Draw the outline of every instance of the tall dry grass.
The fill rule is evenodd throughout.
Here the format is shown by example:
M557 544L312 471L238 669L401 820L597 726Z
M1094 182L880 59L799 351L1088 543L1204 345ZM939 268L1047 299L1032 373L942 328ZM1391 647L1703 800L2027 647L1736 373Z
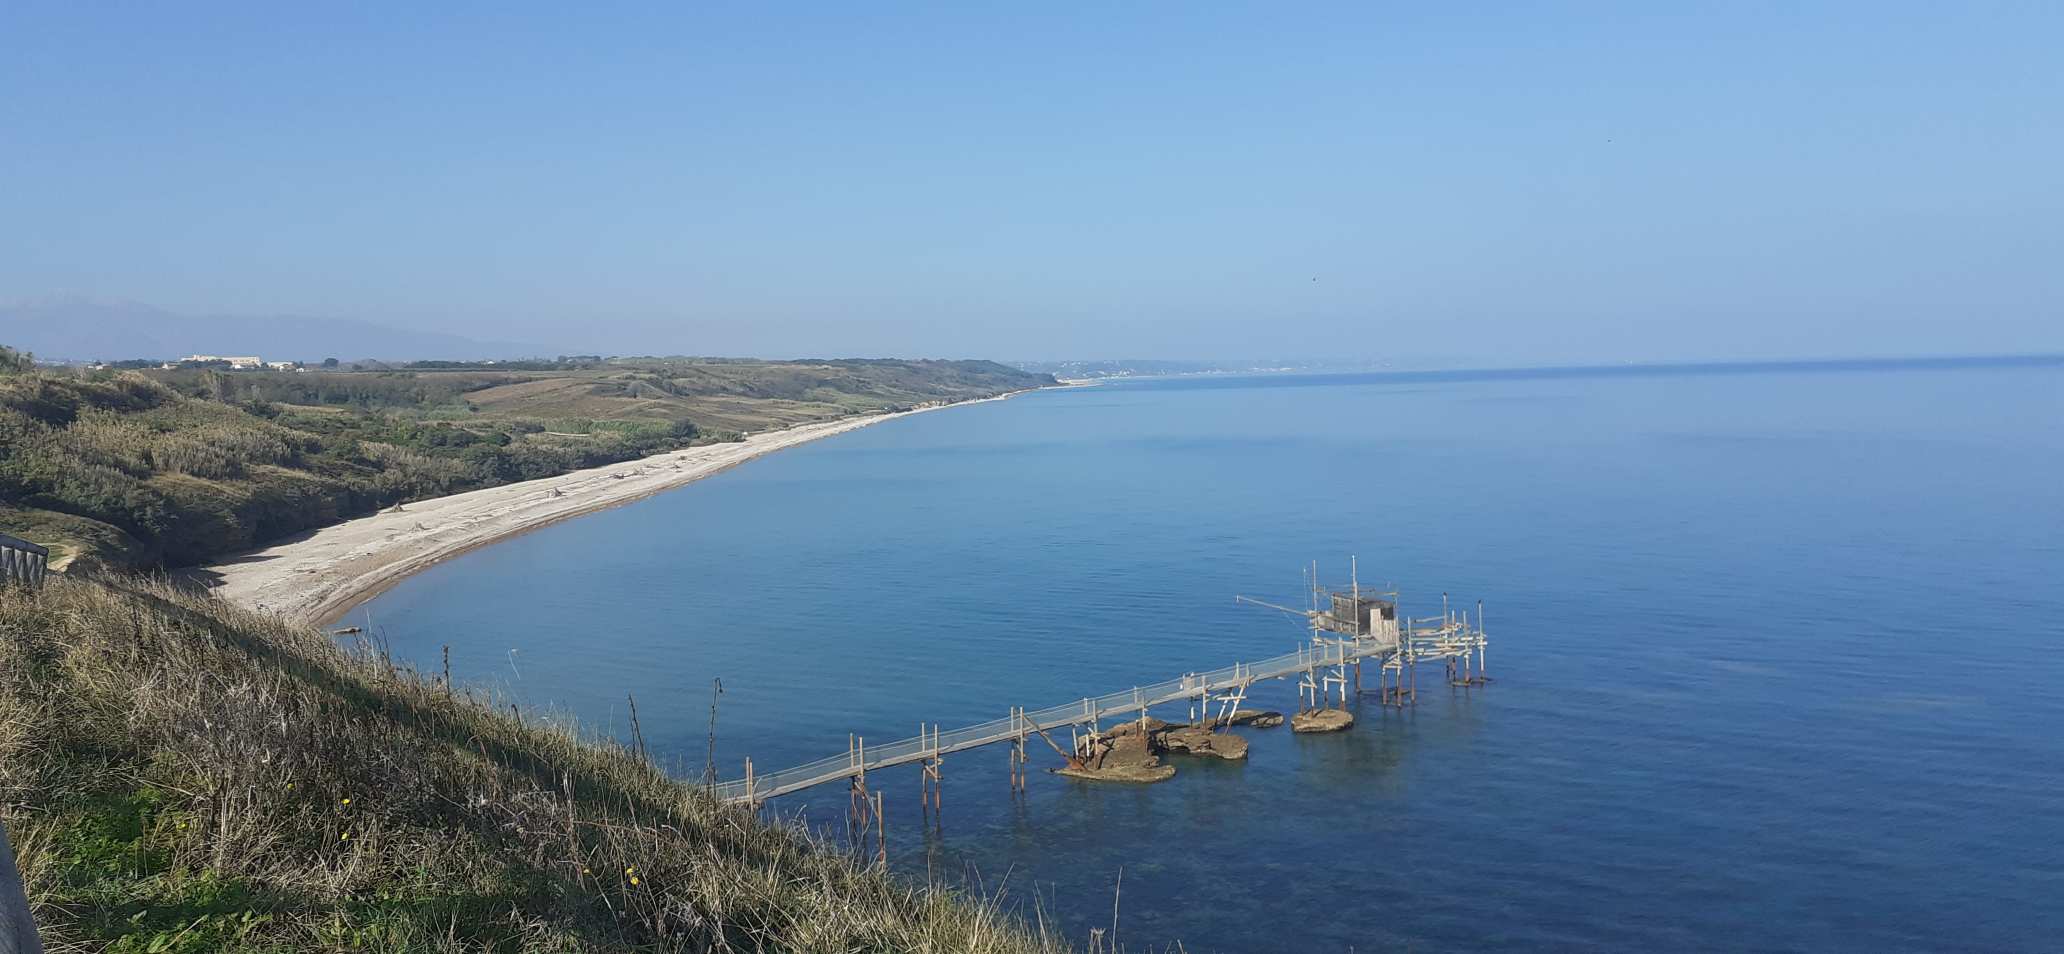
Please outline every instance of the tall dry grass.
M675 782L620 747L523 716L305 628L153 582L57 580L42 590L0 591L0 817L13 836L36 916L52 951L217 951L1054 951L1063 945L994 906L947 889L912 885Z

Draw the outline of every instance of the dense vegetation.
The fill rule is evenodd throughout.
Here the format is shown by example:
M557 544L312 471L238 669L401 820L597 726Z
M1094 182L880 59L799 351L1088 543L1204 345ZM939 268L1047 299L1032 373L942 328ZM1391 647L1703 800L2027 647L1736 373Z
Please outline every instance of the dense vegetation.
M214 369L40 371L9 350L0 354L0 529L53 547L58 558L125 567L193 564L397 503L613 463L703 442L737 439L741 432L855 414L988 396L1051 381L988 362L835 361L765 362L671 359L599 362L568 371L465 370L328 372L245 372Z
M43 591L0 587L0 819L13 839L36 918L51 949L176 954L222 951L1046 951L1061 947L988 905L936 888L906 886L806 837L682 787L620 745L595 742L402 668L369 648L345 649L323 633L165 586L55 578Z

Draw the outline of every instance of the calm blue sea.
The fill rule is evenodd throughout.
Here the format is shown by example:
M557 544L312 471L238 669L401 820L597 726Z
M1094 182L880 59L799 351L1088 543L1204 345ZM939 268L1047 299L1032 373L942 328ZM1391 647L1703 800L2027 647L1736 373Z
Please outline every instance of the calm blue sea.
M706 760L712 679L723 680L715 751L724 777L844 752L849 732L887 742L936 720L950 727L1294 649L1300 622L1233 601L1236 593L1299 604L1306 561L1341 583L1354 555L1364 584L1395 584L1412 614L1438 613L1442 593L1488 607L1490 688L1458 691L1421 672L1422 704L1403 715L1366 703L1350 733L1316 737L1253 729L1247 764L1180 761L1175 780L1141 788L1038 777L1014 805L1001 747L948 758L943 837L922 836L915 768L876 774L898 867L969 880L1056 920L1078 941L1109 923L1120 870L1118 940L1135 951L1181 940L1188 951L1587 950L2064 950L2064 365L2049 366L1247 377L1123 381L908 417L772 456L674 492L522 536L414 576L369 607L397 653L431 668L447 644L458 676L628 735L625 696L634 693L647 741L694 778ZM828 826L843 816L843 789L783 798L773 808ZM1293 684L1258 686L1260 704L1294 709ZM1035 768L1058 761L1035 743Z

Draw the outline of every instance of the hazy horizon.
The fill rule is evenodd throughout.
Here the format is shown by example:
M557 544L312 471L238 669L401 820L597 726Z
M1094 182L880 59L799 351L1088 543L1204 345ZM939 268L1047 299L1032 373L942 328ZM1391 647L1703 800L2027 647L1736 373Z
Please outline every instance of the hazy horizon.
M616 351L575 347L547 348L529 343L486 341L433 332L418 332L364 321L293 316L176 316L142 302L62 298L0 303L0 343L35 355L40 361L75 362L139 359L172 360L191 354L257 353L260 357L312 362L331 357L345 362L382 361L545 359L564 357L796 360L871 358L934 360L988 359L1068 377L1068 366L1123 366L1138 374L1187 373L1195 371L1391 372L1550 371L1622 367L1655 368L1741 365L1748 366L1967 364L2064 361L2064 350L1977 352L1865 352L1775 355L1749 358L1684 355L1641 359L1471 362L1466 355L1423 354L1341 358L1315 354L1253 355L1171 358L1147 354L1088 354L1057 358L949 353L849 354L820 352L806 347L783 353ZM177 317L166 324L207 329L191 336L137 328L137 319ZM112 330L95 327L96 315L120 314L130 319ZM319 341L323 344L281 345L283 334L287 340ZM76 341L105 342L92 345L64 345ZM1094 367L1095 374L1109 373L1112 367ZM359 346L369 341L389 344Z
M539 353L980 357L1008 360L1375 360L1458 367L2064 352L2064 121L2064 11L1840 4L1691 11L1630 7L1476 13L1335 7L1108 10L1069 16L1050 10L654 9L572 17L544 7L452 12L247 8L97 10L23 4L1 11L0 175L32 187L1 190L0 301L130 301L182 315L368 322L427 336L534 345Z

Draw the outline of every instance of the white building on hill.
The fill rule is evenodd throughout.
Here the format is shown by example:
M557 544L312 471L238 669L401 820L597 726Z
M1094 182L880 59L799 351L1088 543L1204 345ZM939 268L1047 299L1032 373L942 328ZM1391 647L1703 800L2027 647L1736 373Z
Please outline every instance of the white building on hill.
M197 363L202 362L225 362L235 369L253 369L262 367L266 364L260 356L224 356L195 354L182 358L183 362Z

